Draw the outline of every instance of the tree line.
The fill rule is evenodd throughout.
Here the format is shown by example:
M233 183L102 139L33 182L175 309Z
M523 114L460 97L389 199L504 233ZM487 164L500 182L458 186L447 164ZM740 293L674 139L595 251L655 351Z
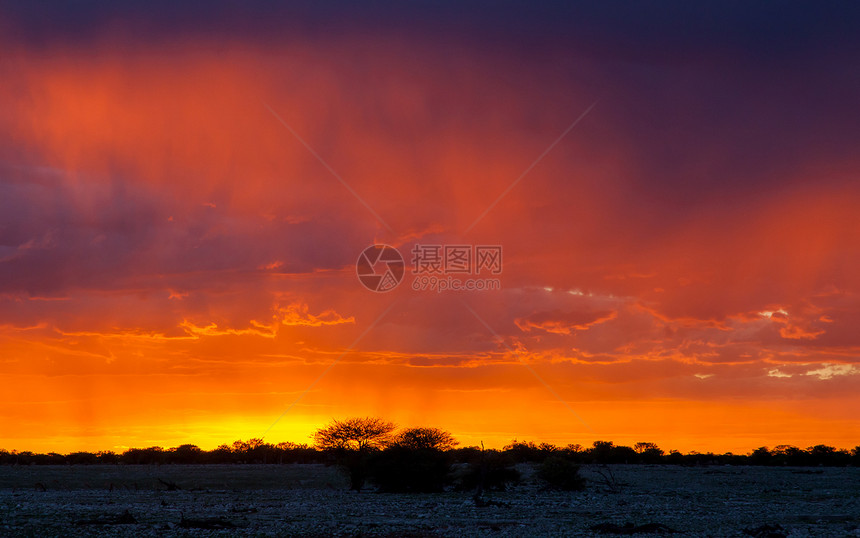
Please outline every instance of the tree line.
M229 445L223 444L212 450L204 450L193 444L185 444L171 448L156 446L141 448L131 448L123 452L105 451L92 452L80 451L63 454L53 452L47 453L36 453L28 451L9 451L0 449L0 464L38 465L89 464L225 464L258 463L286 464L291 463L325 463L326 455L321 451L307 444L284 442L276 444L266 443L261 439L253 438L246 441L238 440Z
M425 427L398 429L394 424L375 417L358 417L333 421L315 432L312 445L284 442L273 444L257 438L221 445L211 450L204 450L192 443L170 448L159 447L131 448L122 452L105 451L93 452L79 451L66 454L0 450L0 465L137 464L249 464L336 463L358 455L364 458L382 452L407 460L417 454L442 453L446 464L466 464L480 458L516 463L542 463L550 457L578 464L766 465L775 466L860 466L860 445L848 450L822 445L801 448L790 445L778 445L772 448L760 447L746 454L665 451L653 442L639 442L632 446L617 445L610 441L595 440L590 448L577 444L560 445L514 440L501 449L483 449L477 446L461 447L450 433L437 428Z

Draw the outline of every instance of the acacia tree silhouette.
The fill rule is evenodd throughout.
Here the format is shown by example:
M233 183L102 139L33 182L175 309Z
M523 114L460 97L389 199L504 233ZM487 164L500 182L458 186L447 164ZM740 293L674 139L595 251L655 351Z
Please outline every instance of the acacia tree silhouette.
M341 421L334 419L326 426L317 430L314 434L314 444L319 449L333 454L336 461L347 474L350 481L350 489L360 491L366 480L368 472L368 463L369 455L390 445L394 439L392 434L396 428L395 424L376 417L352 417Z
M394 440L393 444L407 449L416 450L426 449L443 451L453 449L458 443L449 432L437 428L427 427L413 427L405 430L398 434Z

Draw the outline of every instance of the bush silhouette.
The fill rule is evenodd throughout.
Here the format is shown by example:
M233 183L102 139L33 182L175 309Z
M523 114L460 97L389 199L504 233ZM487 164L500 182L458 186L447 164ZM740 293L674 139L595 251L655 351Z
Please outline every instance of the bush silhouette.
M451 449L458 444L450 433L436 428L419 427L407 429L394 436L391 446L371 454L368 461L369 479L383 492L442 492L449 479L449 474L452 458Z
M379 487L380 491L389 492L441 492L447 483L450 467L450 456L443 451L431 448L412 448L404 446L396 445L371 455L369 461L369 479Z
M131 464L161 464L165 463L166 459L165 453L163 448L159 446L150 447L141 449L133 448L128 450L121 455L120 460L122 463Z
M460 490L468 490L477 489L502 491L512 484L518 483L521 477L519 471L514 468L515 461L510 454L505 453L494 450L485 450L477 453L466 465L459 468L454 477L456 487Z
M72 464L83 464L87 465L99 463L99 455L94 453L79 451L81 452L75 452L68 454L65 458L65 462Z
M504 446L503 450L511 455L517 463L532 462L539 462L543 461L548 457L557 453L561 452L561 449L549 443L543 443L537 444L533 442L522 442L515 439L509 444Z
M553 489L565 491L577 491L585 488L585 482L579 473L580 469L578 465L567 459L557 456L550 456L540 464L537 473L537 477L545 483L549 489Z
M191 444L185 444L174 448L169 451L168 460L169 458L170 463L189 464L199 461L203 452L198 446Z

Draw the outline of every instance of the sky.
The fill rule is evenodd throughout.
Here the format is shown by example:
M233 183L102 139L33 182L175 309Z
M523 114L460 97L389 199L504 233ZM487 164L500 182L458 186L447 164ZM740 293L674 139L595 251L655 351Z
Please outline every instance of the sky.
M360 2L118 2L95 1L71 7L45 1L0 6L0 448L65 452L193 443L205 448L253 437L307 444L314 429L334 418L374 415L408 426L435 426L451 431L462 444L500 447L514 439L570 444L655 442L665 449L744 453L760 446L860 445L860 156L860 8L850 3L749 5L745 2L696 3ZM498 274L421 274L415 246L502 247ZM404 259L403 279L391 291L371 291L356 276L360 253L375 244L393 246ZM419 288L430 278L493 278L493 289L444 291ZM370 261L377 275L390 266Z

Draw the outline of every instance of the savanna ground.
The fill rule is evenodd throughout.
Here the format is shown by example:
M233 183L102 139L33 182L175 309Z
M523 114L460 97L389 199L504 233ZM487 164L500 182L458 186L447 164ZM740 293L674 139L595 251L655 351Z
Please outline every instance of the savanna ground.
M524 480L507 491L486 493L484 499L498 502L478 508L467 491L432 494L387 494L347 492L345 479L332 466L308 465L166 465L0 466L0 536L236 536L240 535L275 536L599 536L595 524L660 524L650 530L678 530L677 536L749 536L743 531L758 529L756 536L860 536L860 468L722 467L689 467L658 465L583 466L582 473L589 483L583 492L544 492L528 465L519 465ZM761 528L770 524L773 535ZM604 476L609 469L615 477Z

